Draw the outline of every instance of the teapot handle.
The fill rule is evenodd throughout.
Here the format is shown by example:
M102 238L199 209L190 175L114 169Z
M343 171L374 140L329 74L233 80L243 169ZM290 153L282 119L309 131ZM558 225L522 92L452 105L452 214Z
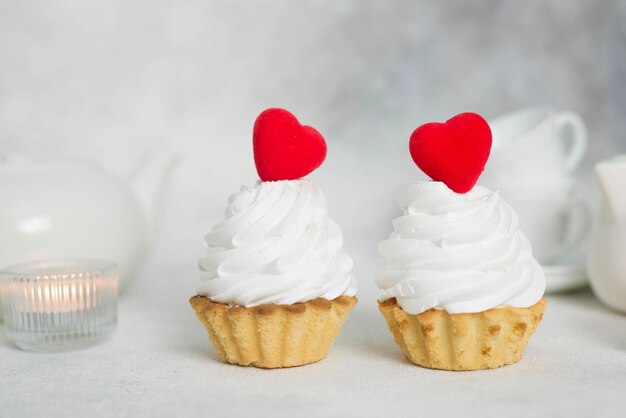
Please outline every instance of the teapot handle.
M173 152L152 151L143 158L130 176L130 181L132 188L140 202L147 220L149 235L149 241L152 245L156 240L164 213L166 193L168 188L170 178L182 159L179 153Z
M556 117L556 124L561 140L565 143L566 157L565 166L570 173L576 169L584 157L586 153L588 145L588 141L587 130L584 122L580 116L572 112L561 112Z
M566 233L560 253L563 254L575 248L579 245L586 239L590 229L591 217L588 206L583 200L577 199L573 199L567 212L567 226Z

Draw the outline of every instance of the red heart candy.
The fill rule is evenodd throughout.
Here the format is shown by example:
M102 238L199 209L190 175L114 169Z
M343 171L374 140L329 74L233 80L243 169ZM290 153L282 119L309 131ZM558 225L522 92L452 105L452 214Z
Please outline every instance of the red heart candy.
M489 156L492 142L491 129L483 117L474 113L461 113L443 123L428 123L419 127L412 133L409 144L409 149L413 160L422 171L434 180L443 182L452 190L458 193L465 193L471 190L482 173Z
M310 173L320 166L326 157L327 149L325 141L321 134L312 127L301 125L295 116L283 109L277 108L271 108L262 112L255 121L253 132L253 146L255 163L260 179L264 181L295 180L303 177Z

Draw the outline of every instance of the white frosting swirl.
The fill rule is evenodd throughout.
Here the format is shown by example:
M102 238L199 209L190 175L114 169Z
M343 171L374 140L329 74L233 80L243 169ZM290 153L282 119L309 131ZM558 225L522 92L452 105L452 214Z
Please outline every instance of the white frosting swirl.
M291 181L259 182L253 187L242 187L240 191L229 197L225 220L214 227L205 237L207 252L199 261L202 282L197 289L197 293L218 302L249 307L267 303L290 304L321 298L331 300L343 295L352 296L356 294L356 282L351 272L353 265L352 259L342 250L343 240L341 231L335 222L327 216L327 208L325 196L312 181L304 179Z
M375 283L384 291L381 300L395 297L402 309L411 314L417 314L432 308L445 310L450 313L472 313L505 306L518 307L529 307L540 300L545 291L545 278L542 268L533 257L529 241L519 228L518 217L507 203L500 198L499 194L481 186L476 186L468 193L458 194L449 189L443 182L415 182L403 189L398 198L398 203L404 214L393 221L394 232L377 246L382 258L379 263L381 272Z

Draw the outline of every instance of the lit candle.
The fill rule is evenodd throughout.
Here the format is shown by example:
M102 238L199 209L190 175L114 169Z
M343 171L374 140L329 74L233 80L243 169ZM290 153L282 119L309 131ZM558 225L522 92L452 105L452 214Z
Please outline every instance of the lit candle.
M23 264L7 268L0 272L2 305L4 309L6 335L21 348L37 351L54 351L65 350L92 344L108 336L116 326L117 316L117 304L118 278L116 267L113 263L89 260L69 260L63 261L42 262Z

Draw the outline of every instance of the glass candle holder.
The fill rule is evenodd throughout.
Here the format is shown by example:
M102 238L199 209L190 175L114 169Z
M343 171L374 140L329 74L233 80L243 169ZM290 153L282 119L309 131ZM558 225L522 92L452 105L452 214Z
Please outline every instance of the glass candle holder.
M116 327L117 315L118 275L116 265L110 262L95 260L64 260L28 263L9 267L0 271L0 293L4 314L5 330L6 336L19 347L26 350L43 352L72 350L92 345L109 336Z

